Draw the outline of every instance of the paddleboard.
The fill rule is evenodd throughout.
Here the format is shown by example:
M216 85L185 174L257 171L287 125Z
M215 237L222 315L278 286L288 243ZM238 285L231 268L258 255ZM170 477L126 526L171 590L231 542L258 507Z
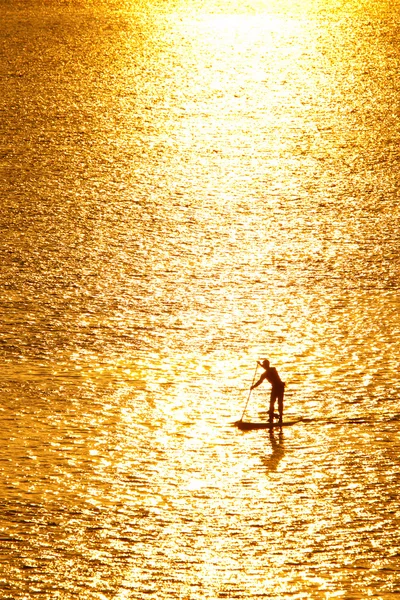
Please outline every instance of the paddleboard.
M233 424L242 430L268 429L277 428L294 425L300 421L299 419L292 421L285 421L281 424L278 422L269 423L261 422L246 422L239 420Z

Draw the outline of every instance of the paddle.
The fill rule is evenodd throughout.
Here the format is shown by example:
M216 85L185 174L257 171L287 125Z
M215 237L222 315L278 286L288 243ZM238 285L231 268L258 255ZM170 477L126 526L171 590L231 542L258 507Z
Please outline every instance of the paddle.
M257 361L256 368L254 374L252 383L250 389L249 394L247 399L246 404L243 411L241 419L237 422L239 423L243 421L243 419L248 403L251 395L252 387L254 383L259 364Z

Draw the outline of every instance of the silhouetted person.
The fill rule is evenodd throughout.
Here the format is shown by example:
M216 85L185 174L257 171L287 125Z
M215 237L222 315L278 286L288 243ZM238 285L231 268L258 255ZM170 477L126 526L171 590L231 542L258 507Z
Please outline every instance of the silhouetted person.
M259 380L255 384L251 386L251 390L257 387L266 379L272 386L270 399L269 412L269 423L273 424L274 414L274 407L276 399L278 400L279 422L280 426L282 424L283 414L283 403L285 383L280 378L276 368L270 367L270 363L266 358L262 363L258 362L259 365L265 369Z

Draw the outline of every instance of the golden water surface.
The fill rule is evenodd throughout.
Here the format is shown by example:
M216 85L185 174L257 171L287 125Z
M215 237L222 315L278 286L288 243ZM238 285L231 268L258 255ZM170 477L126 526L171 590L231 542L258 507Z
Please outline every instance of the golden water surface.
M1 61L0 266L0 528L0 600L285 599L391 599L400 597L400 470L399 344L400 3L390 0L108 0L0 0ZM285 417L300 421L279 431L240 431L231 425L243 412L257 359L268 357L286 382ZM265 420L269 391L266 384L252 392L245 419Z

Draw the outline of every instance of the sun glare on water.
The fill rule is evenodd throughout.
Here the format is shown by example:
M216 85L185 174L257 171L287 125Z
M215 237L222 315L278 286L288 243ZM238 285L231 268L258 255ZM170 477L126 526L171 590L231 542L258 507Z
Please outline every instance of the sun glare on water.
M2 103L6 136L0 222L4 244L0 274L1 428L2 567L0 585L14 600L93 599L144 600L248 598L387 598L399 589L398 507L399 281L399 134L397 114L399 81L398 5L384 0L229 1L205 0L58 2L9 0L0 26L6 59ZM278 429L240 430L233 424L243 416L248 424L266 422L271 387L265 382L250 393L251 382L262 373L255 361L268 358L286 383L283 417L293 424Z

